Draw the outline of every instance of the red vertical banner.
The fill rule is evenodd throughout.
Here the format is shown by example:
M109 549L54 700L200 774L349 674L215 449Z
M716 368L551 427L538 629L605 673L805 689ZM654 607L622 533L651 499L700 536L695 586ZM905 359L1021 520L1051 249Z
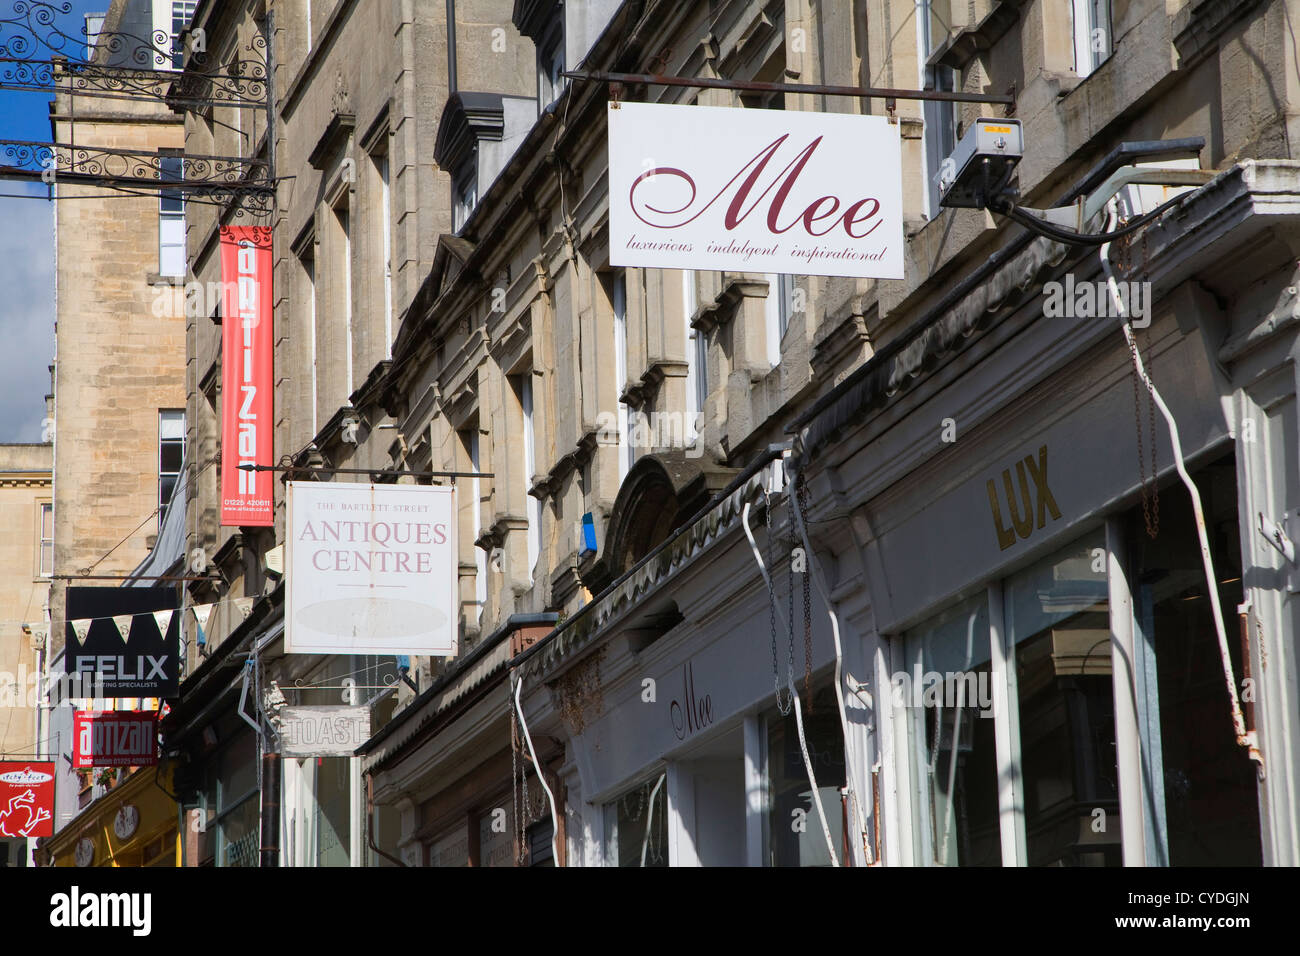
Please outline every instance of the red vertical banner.
M220 228L223 338L222 365L221 525L232 526L271 526L273 522L273 473L241 469L241 465L270 465L273 461L273 393L272 236L270 227L234 226Z

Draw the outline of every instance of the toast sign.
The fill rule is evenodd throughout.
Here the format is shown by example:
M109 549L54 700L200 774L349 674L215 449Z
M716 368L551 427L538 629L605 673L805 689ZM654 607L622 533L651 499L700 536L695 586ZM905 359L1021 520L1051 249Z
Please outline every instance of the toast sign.
M610 261L612 265L745 272L889 278L904 278L900 140L898 128L881 116L625 103L609 108Z

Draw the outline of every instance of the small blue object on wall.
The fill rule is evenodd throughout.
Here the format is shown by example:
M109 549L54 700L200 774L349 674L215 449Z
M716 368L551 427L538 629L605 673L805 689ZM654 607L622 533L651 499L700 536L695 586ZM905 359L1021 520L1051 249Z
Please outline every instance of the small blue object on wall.
M596 536L593 516L591 512L586 512L582 518L584 547L583 548L583 553L594 552L597 550Z
M409 655L397 655L396 658L397 667L399 671L405 671L409 672L410 668L410 659Z

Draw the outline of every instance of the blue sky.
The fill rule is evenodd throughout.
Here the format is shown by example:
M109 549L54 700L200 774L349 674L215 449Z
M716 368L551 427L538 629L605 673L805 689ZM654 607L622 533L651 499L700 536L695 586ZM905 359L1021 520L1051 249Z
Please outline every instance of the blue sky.
M48 367L53 360L54 334L53 231L52 204L43 198L47 190L25 183L0 179L0 340L4 343L0 351L0 442L33 442L41 440L45 394L51 390ZM48 141L51 135L48 119L48 94L0 90L0 140ZM57 0L52 5L61 11L66 4L70 10L55 21L62 32L79 37L86 13L106 11L110 0ZM16 17L15 0L0 0L0 44L31 35L8 22ZM48 49L38 48L22 55L33 58L48 57Z

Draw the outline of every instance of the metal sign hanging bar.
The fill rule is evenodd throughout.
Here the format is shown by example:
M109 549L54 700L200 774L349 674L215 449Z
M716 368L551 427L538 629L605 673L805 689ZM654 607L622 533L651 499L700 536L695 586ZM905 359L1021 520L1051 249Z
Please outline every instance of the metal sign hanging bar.
M54 580L80 580L143 581L147 580L173 582L209 581L220 584L222 578L209 576L169 575L100 574L55 574L49 576Z
M95 63L69 63L64 58L34 59L0 56L0 89L7 90L54 93L65 92L76 96L124 100L151 99L179 107L202 108L212 106L263 110L267 109L265 65L255 61L242 61L239 72L186 72L117 66Z
M945 91L787 83L682 77L654 74L636 74L594 71L566 71L561 74L567 78L633 85L659 85L692 88L706 88L758 92L784 92L800 94L821 94L892 100L921 100L1002 105L1013 111L1016 97L1010 93L1002 95Z
M379 468L368 469L297 466L240 464L238 468L245 471L272 472L291 472L362 475L380 475L401 477L493 478L495 473L479 472L445 471L403 471Z

